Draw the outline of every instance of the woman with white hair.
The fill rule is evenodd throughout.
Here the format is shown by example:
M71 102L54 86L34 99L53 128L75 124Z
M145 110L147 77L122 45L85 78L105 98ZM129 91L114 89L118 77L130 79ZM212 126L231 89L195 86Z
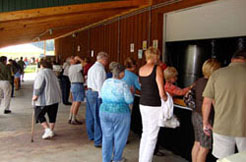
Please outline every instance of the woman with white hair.
M34 83L33 97L32 100L33 100L33 104L35 107L35 113L36 121L40 123L44 127L45 131L42 137L43 139L52 138L54 135L54 130L56 119L58 109L58 105L61 99L61 92L58 80L54 72L50 69L51 65L50 63L45 60L44 60L40 62L40 64L41 68L36 77ZM49 124L46 120L45 115L47 112L49 119Z
M102 148L102 152L103 162L110 162L111 160L114 162L122 162L125 160L122 156L123 151L127 141L128 136L130 129L130 118L131 120L130 113L129 104L133 103L133 97L130 90L128 86L125 82L121 80L124 76L124 70L125 70L124 66L118 64L114 66L112 71L113 75L113 78L107 79L104 83L101 90L102 103L100 107L100 119L103 136ZM112 156L113 153L113 158Z
M178 77L178 73L175 67L167 67L164 71L164 77L166 82L164 87L165 87L166 92L167 92L172 96L183 96L190 90L191 90L194 85L193 83L191 86L184 88L183 89L175 85L176 80L177 82Z

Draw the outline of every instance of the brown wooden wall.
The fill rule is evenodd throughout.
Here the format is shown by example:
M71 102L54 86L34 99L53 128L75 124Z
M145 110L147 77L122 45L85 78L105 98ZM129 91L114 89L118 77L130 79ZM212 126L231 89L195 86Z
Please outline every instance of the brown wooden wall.
M110 57L110 61L117 61L118 59L118 22L114 22L107 25L101 25L90 29L90 41L89 39L90 45L90 50L93 50L95 54L94 56L94 60L97 53L101 51L104 51L108 53Z
M75 37L71 36L66 37L61 39L55 40L55 50L56 56L57 56L63 61L64 61L66 57L78 55L83 57L88 56L89 56L90 51L89 48L89 32L90 31L87 30L83 31L78 33L77 32ZM80 47L80 51L77 50L78 44Z
M152 45L152 40L158 40L158 47L162 52L163 28L163 14L168 12L193 6L208 2L215 1L213 0L184 0L174 4L151 10L152 11L147 10L143 12L136 15L125 17L121 17L119 21L117 20L113 22L108 22L108 24L102 24L100 25L81 32L74 38L70 36L63 38L61 38L55 41L57 54L62 56L62 58L72 55L78 54L83 57L84 56L90 56L90 51L93 49L96 55L99 51L106 51L110 56L110 61L118 61L122 63L126 57L130 56L136 59L139 67L140 66L145 63L143 55L143 59L138 59L138 49L142 49L142 43L144 40L148 41L148 46ZM83 47L81 52L77 53L76 51L78 43ZM130 52L130 43L134 43L135 49L133 53ZM169 0L154 0L153 3L167 2ZM95 55L93 59L95 60Z
M125 58L130 56L131 57L138 61L139 64L143 64L144 63L144 59L138 59L138 49L142 49L142 41L148 41L149 25L149 14L147 11L136 16L132 16L128 18L125 18L120 21L120 56L118 62L119 60L122 64L124 62ZM134 52L130 52L130 44L133 43L134 43Z

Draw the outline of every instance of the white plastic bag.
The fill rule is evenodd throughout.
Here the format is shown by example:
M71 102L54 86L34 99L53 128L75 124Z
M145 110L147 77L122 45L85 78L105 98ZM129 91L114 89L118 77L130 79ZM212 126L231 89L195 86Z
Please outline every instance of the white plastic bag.
M167 101L162 100L161 110L160 117L158 125L161 127L174 128L176 128L180 126L180 122L179 121L175 115L173 113L174 106L172 97L168 92L167 95Z

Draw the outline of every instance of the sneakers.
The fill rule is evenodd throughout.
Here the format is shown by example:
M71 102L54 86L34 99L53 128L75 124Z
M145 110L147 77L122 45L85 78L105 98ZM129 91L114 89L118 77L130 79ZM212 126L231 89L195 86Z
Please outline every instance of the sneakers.
M77 119L74 120L73 121L72 119L71 124L76 125L82 125L83 124L82 121L78 121Z
M51 130L51 137L50 135L51 138L55 136L56 135L53 130L52 132Z
M126 162L127 160L127 159L123 157L121 161L119 162Z
M97 148L101 148L103 146L100 144L98 145L93 145Z
M68 103L62 103L67 106L72 105L72 103L70 102L66 102Z
M4 110L4 114L8 114L11 113L11 110Z
M112 162L126 162L127 161L126 158L122 157L122 160L118 161L113 161L112 159Z
M160 151L158 151L154 152L155 157L156 156L161 156L159 157L164 156L166 155L164 153Z
M42 139L46 139L51 138L54 136L54 132L49 128L46 128L44 134L42 135Z

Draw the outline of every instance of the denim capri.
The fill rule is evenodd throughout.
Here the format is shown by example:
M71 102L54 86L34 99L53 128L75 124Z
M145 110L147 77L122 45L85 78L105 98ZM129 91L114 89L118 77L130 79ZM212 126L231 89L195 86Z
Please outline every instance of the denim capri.
M71 86L71 90L73 98L73 101L77 102L81 102L84 101L85 94L84 87L83 83L72 83Z

